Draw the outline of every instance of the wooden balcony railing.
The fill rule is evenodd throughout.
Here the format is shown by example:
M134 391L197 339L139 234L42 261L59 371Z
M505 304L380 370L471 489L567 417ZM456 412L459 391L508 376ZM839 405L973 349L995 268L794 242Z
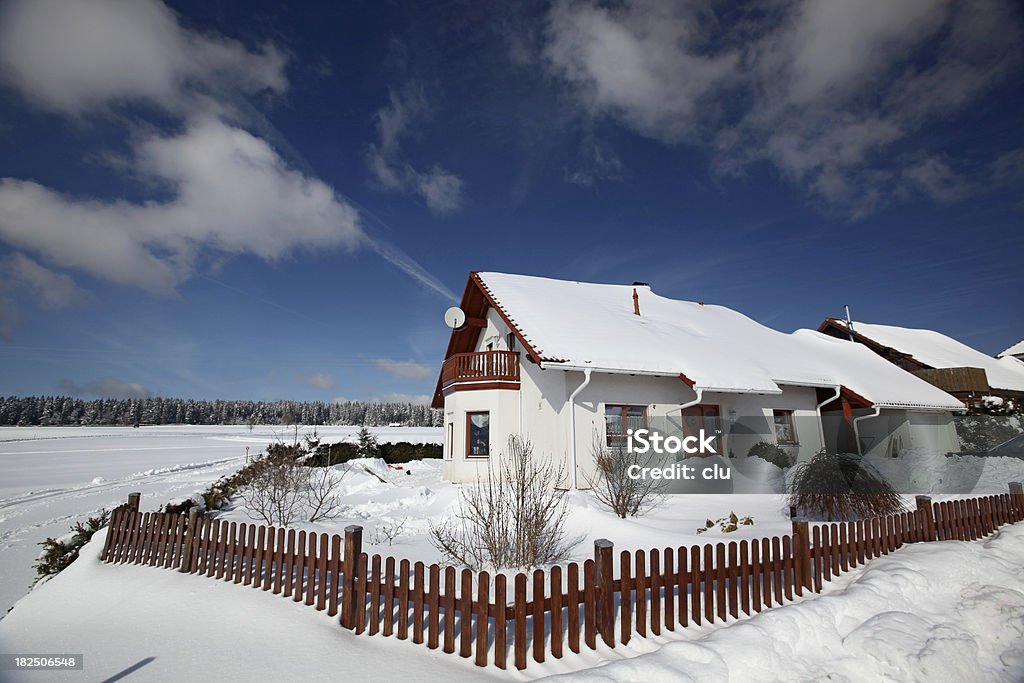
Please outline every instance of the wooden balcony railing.
M505 351L482 351L484 352L461 353L453 355L445 361L442 367L442 387L465 382L519 382L520 378L519 356L517 352Z

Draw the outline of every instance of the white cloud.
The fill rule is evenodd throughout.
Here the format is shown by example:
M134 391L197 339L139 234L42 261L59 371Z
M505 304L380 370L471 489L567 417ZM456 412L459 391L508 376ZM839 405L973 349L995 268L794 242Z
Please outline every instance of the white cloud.
M6 4L0 17L0 75L40 106L73 114L128 100L147 100L174 111L186 104L182 96L196 87L254 93L263 90L279 93L286 91L285 54L271 43L254 52L237 41L182 28L173 12L157 0L17 0Z
M438 165L427 171L421 171L401 159L401 141L407 134L411 125L429 115L429 107L421 85L412 81L401 91L393 89L389 90L389 104L375 112L379 142L370 145L367 155L367 164L372 176L382 189L415 194L423 199L432 213L441 216L456 212L462 207L464 182L461 178Z
M15 0L0 7L0 80L39 106L73 118L116 111L119 105L145 103L162 110L179 124L174 135L153 134L152 127L130 139L131 155L114 155L108 150L95 150L90 157L116 161L112 170L155 185L162 191L157 201L97 200L71 196L36 182L13 178L0 178L0 240L44 257L51 265L77 269L114 282L167 294L191 275L201 255L251 254L272 261L299 249L366 246L430 289L452 299L455 295L398 247L364 234L357 211L303 165L301 156L245 98L260 93L283 94L287 89L286 52L271 42L254 49L218 34L183 27L175 13L156 0ZM445 177L430 173L414 177L433 210L446 211L456 208L458 192Z
M430 376L435 373L435 369L430 366L412 361L403 361L384 358L378 358L373 361L376 366L397 378L412 379L423 379Z
M34 298L43 308L56 309L68 306L83 298L84 294L67 275L54 272L23 254L18 253L5 258L1 264L9 283L30 289Z
M612 115L643 135L667 142L679 142L693 133L699 123L700 101L732 76L740 55L735 48L714 53L707 50L710 14L696 3L668 3L655 0L630 3L612 9L589 2L571 2L564 0L554 5L548 19L548 40L544 53L552 72L576 86L578 96L591 113Z
M174 196L165 202L96 201L67 196L34 182L7 178L0 180L0 238L16 246L39 254L62 267L78 269L98 277L167 294L191 274L198 253L204 247L230 254L252 254L265 259L278 259L299 248L357 246L362 239L356 211L338 199L328 185L291 169L264 140L213 117L201 117L191 122L183 134L167 137L156 135L138 139L134 145L133 172L164 185Z
M129 382L109 377L91 381L80 384L70 380L61 381L60 389L72 395L79 396L94 396L102 398L127 399L138 398L146 398L152 396L153 392L143 384L135 382Z
M293 376L295 380L308 385L324 389L333 389L337 387L337 382L333 376L325 373L313 373L305 374L295 372Z
M910 0L890 3L793 0L716 16L711 2L660 3L652 0L637 0L610 8L591 0L561 0L549 11L544 55L549 73L569 84L582 110L590 117L609 117L640 134L662 142L691 144L711 151L713 168L720 174L741 174L752 163L767 161L811 195L860 216L894 197L914 193L946 201L964 187L947 182L958 175L955 159L945 159L947 178L939 179L940 166L920 159L942 158L941 150L920 149L912 137L932 121L950 118L1006 78L1021 61L1020 18L1007 0L954 3L947 0Z

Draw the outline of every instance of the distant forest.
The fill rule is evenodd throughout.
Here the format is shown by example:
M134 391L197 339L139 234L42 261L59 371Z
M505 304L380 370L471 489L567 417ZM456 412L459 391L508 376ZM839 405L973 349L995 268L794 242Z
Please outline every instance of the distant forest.
M442 412L425 405L406 403L350 401L336 403L287 401L201 400L170 398L107 399L84 400L68 396L43 396L21 397L7 396L0 399L0 425L72 425L123 426L173 424L220 425L247 424L354 425L385 426L392 423L399 423L405 426L442 426Z

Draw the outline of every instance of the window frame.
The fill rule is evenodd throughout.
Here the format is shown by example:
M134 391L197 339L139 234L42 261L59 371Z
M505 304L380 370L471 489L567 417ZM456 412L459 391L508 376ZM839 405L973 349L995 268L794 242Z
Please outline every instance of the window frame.
M477 411L466 411L465 416L466 420L465 443L465 448L464 450L466 459L486 459L490 457L490 410L479 410ZM472 417L478 415L487 415L487 452L482 454L471 452L471 439Z
M795 411L790 409L773 409L773 427L777 445L784 446L792 446L799 445L799 436L795 427ZM778 421L781 416L787 419L789 431L792 436L792 440L781 440L779 434L779 423Z
M643 428L648 428L649 424L649 405L633 404L613 404L605 403L604 408L605 444L609 447L623 447L626 445L628 436L625 430L628 429L628 409L633 408L642 408ZM609 432L608 425L608 410L611 408L620 408L620 419L624 430L620 433L615 433ZM617 443L612 442L613 437L616 439Z

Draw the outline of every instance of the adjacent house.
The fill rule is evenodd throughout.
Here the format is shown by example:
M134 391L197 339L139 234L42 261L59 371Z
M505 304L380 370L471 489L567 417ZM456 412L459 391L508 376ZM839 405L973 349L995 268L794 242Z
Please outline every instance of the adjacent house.
M1024 361L1024 340L1022 340L1013 345L997 355L1000 358L1010 356L1022 361Z
M986 396L995 396L1005 399L1024 399L1024 362L1014 356L1014 349L1024 354L1024 342L1004 351L999 357L992 357L936 331L827 318L818 329L823 333L835 337L854 341L865 346L892 363L959 398L968 406Z
M661 430L687 435L701 429L716 435L716 452L743 458L761 440L780 445L796 462L823 449L895 455L906 447L945 453L959 448L951 413L964 407L956 398L882 360L863 346L808 329L785 335L726 307L660 297L645 284L621 285L597 284L501 273L471 272L460 305L466 321L451 334L432 404L445 412L444 474L452 481L471 481L486 473L489 460L499 457L510 434L524 435L542 453L565 467L563 486L586 488L594 473L594 448L624 443L627 429L655 425Z

